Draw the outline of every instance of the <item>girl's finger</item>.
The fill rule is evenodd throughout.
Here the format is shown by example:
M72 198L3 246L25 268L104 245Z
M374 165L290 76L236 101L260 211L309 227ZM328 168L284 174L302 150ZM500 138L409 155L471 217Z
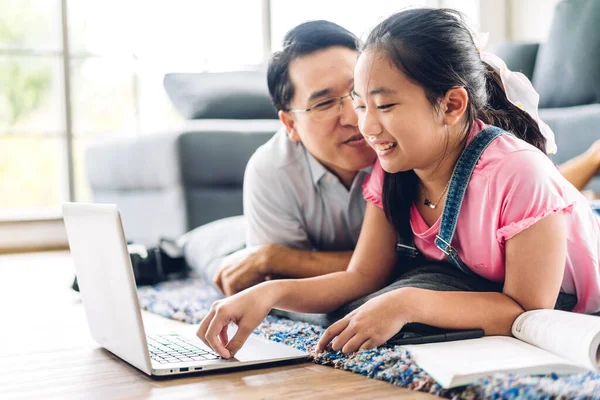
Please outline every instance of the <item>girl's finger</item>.
M221 331L219 335L219 338L222 344L222 345L226 347L229 341L228 336L228 325L225 325Z
M345 344L357 334L359 333L356 328L349 325L332 340L331 346L334 351L342 350Z
M221 315L221 313L215 313L215 316L210 323L207 330L206 335L206 340L209 346L223 358L230 358L230 353L227 349L221 342L219 339L219 336L223 329L226 329L228 325L230 320L227 316Z
M378 343L372 338L370 338L364 342L359 348L358 350L360 351L365 350L370 350L375 348L382 344L383 343Z
M197 336L204 342L204 344L208 345L208 342L206 340L206 333L210 324L210 323L214 317L215 314L214 307L211 307L211 309L208 314L204 317L200 324L197 332Z
M323 352L332 339L336 337L340 333L348 326L350 319L343 318L333 324L324 332L317 345L316 352L319 353Z
M351 338L343 345L341 349L344 354L347 354L352 353L358 350L365 342L369 340L369 338L361 334L356 334Z

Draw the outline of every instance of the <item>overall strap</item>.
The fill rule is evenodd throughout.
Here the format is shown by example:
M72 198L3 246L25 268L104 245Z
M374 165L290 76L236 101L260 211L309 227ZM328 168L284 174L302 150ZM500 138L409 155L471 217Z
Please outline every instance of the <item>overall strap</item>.
M450 262L466 274L473 274L473 272L463 263L458 254L451 244L456 228L458 218L466 190L473 171L481 155L493 140L506 132L499 128L495 127L488 127L478 133L464 150L456 164L450 181L445 204L441 219L439 232L435 240L436 245L447 257Z

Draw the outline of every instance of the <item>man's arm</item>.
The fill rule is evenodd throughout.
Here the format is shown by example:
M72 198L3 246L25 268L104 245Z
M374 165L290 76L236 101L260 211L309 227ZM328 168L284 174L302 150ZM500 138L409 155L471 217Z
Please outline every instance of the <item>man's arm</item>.
M214 279L214 283L225 295L229 296L262 282L269 278L308 278L346 270L353 253L352 251L340 252L323 252L294 249L279 245L261 245L239 251L224 259Z
M281 276L289 278L308 278L346 270L354 251L317 251L294 249L279 245L267 245L264 250L267 255L263 271L266 275Z
M261 165L261 154L255 154L249 162L244 176L244 211L247 221L246 239L248 248L241 251L225 259L214 278L215 285L226 295L231 295L265 280L266 277L288 277L299 278L312 277L345 270L352 255L352 251L332 252L321 252L309 250L310 242L302 217L297 207L297 199L291 197L290 190L284 186L274 168Z
M346 270L353 251L322 252L310 250L310 241L302 213L297 206L298 199L291 197L291 190L284 186L286 180L276 175L276 170L272 168L265 168L260 165L260 158L250 160L244 178L244 213L247 219L247 246L253 248L257 246L252 254L247 258L247 262L256 263L263 275L271 275L295 278L306 278Z

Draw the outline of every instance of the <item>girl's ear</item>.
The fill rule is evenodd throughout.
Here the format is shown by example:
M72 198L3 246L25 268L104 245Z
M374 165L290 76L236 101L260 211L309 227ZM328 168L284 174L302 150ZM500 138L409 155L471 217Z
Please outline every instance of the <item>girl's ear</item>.
M286 129L289 139L293 142L300 142L301 140L295 127L295 120L291 112L284 111L281 110L277 113L280 120L284 125Z
M445 125L455 125L460 121L466 110L469 98L466 89L462 87L455 87L449 90L448 90L442 101L443 121Z

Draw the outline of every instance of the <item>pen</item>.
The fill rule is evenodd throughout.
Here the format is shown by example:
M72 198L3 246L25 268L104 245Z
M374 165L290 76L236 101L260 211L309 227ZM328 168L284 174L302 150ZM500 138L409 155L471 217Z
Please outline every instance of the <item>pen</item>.
M391 345L409 345L431 343L451 341L479 338L484 336L484 331L481 329L472 330L454 331L445 333L413 337L397 339L392 339L387 343Z

